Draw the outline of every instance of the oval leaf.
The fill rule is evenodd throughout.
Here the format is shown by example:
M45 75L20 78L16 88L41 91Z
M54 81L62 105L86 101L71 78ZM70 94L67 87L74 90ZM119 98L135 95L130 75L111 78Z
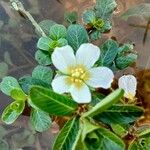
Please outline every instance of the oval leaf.
M36 109L32 109L30 118L31 122L31 123L35 129L36 131L41 132L48 130L51 125L52 122L50 117L49 114L46 113L40 110Z
M23 101L16 101L7 106L5 110L3 112L2 117L2 121L6 123L6 124L10 124L14 122L19 116L23 111L25 106L25 102Z
M76 138L78 134L79 128L79 122L78 118L74 118L70 120L69 120L62 129L57 137L53 147L53 150L71 150L73 146L75 141L76 141Z
M75 24L77 25L70 25L67 32L67 37L68 43L75 51L79 48L81 44L89 42L88 41L88 36L87 32L83 26L79 25Z
M76 111L77 105L77 103L76 103L71 99L67 97L56 93L49 89L38 86L33 86L30 91L30 97L33 104L40 109L46 112L51 114L52 115L56 115L60 116L69 115Z
M16 88L20 88L20 86L18 82L15 78L8 76L4 78L3 79L0 85L0 88L2 92L9 96L11 95L11 91Z
M35 67L32 73L32 77L38 79L43 80L41 81L48 83L46 84L50 84L53 76L53 73L50 67L46 67L38 65L36 68Z

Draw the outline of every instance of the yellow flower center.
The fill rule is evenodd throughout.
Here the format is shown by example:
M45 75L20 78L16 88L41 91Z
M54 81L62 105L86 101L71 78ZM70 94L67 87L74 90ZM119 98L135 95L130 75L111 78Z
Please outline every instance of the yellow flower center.
M69 84L73 84L77 87L80 88L83 84L83 83L89 79L90 78L90 74L89 73L83 65L77 65L79 66L72 67L71 66L68 70L69 77L68 75L67 82Z

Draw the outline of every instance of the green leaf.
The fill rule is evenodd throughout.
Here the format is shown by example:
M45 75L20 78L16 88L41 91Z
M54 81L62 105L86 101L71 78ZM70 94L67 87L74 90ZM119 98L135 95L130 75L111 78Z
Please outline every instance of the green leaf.
M128 124L133 122L137 120L143 113L143 109L141 107L130 105L115 105L110 108L104 111L100 114L94 117L94 119L101 121L106 124L110 124L108 125L115 124Z
M137 136L141 138L145 138L150 137L150 126L146 127L148 128L144 127L146 128L143 127L142 131L138 131Z
M117 5L115 1L116 0L96 0L96 6L95 7L97 16L103 19L107 19L110 18Z
M49 114L46 113L38 109L32 109L30 117L31 123L35 129L36 131L41 132L48 130L52 123L51 119L49 115Z
M61 37L58 41L59 47L61 47L67 45L68 45L68 41L66 39L62 38Z
M38 50L35 54L35 58L40 65L46 65L46 66L51 64L52 63L50 55L50 53L45 51Z
M79 131L79 122L78 117L77 119L76 117L72 119L67 122L58 135L55 142L53 146L53 150L71 150L73 146Z
M5 62L1 62L0 65L0 78L2 78L6 76L8 72L8 68L9 69L7 64Z
M12 90L10 94L10 95L14 100L21 101L19 100L24 101L28 98L27 97L26 94L21 90L23 89L16 88Z
M130 17L131 17L135 16L140 17L138 16L143 17L148 20L150 16L150 4L148 3L142 3L137 5L133 7L132 7L126 11L126 12L121 15L122 19L126 20Z
M90 150L124 150L125 146L125 145L122 140L110 131L109 130L102 127L97 124L95 124L84 118L83 119L81 123L82 123L81 129L82 129L81 137L82 135L81 141L82 139L82 143L85 143L86 147L86 149L85 150L89 149Z
M49 51L50 49L50 44L52 41L53 40L47 37L42 37L38 40L37 47L39 49L45 51Z
M53 76L53 72L51 68L49 67L41 66L39 65L35 68L34 69L32 73L32 77L36 79L42 80L44 82L48 84L50 84Z
M52 90L38 86L33 86L30 91L30 97L33 104L40 109L52 115L54 115L63 116L72 114L76 110L77 106L77 103L76 103L71 99L67 97L53 92Z
M44 20L39 23L40 26L46 34L47 35L49 35L50 28L57 23L51 20Z
M54 40L59 40L61 38L66 38L67 35L67 31L65 26L57 24L56 24L52 26L49 33L49 37Z
M122 70L123 69L133 64L137 59L137 55L135 54L129 53L131 54L129 54L125 56L121 56L115 59L117 60L115 60L117 68Z
M12 124L19 116L23 111L25 106L25 102L23 101L16 101L7 106L5 110L3 111L2 116L2 121L6 123L7 124Z
M30 88L34 85L39 85L45 87L50 88L50 85L46 83L41 80L33 78L34 77L27 76L23 76L23 77L19 79L19 83L24 92L28 95L29 93Z
M117 52L118 48L118 43L115 41L110 39L108 40L103 44L102 45L100 48L101 50L101 54L100 59L98 63L104 66L109 66L107 67L111 66L114 60L117 55L118 51Z
M94 106L105 98L105 95L104 95L100 93L95 93L97 92L93 93L92 100L90 104L90 105Z
M111 127L114 133L122 138L126 136L128 133L128 131L120 125L118 124L111 124Z
M92 41L100 39L102 35L100 31L97 30L95 31L90 34L90 38Z
M3 79L0 85L0 88L2 92L9 96L11 95L11 91L16 88L20 88L20 86L17 80L14 78L10 76L8 76L4 78Z
M93 136L92 134L94 133L91 133L87 136L85 140L87 144L87 148L88 146L90 150L91 147L91 149L93 148L95 150L123 150L125 149L125 145L123 141L117 136L113 133L107 129L102 127L99 127L99 130L98 128L95 134L97 137L96 136L97 140L94 136L94 142L93 141Z
M83 15L83 19L84 23L88 24L92 24L96 19L96 16L94 11L92 10L88 10L84 12Z
M114 104L118 102L123 96L124 95L124 91L122 89L118 89L116 90L107 96L101 101L90 110L88 112L84 113L82 117L93 117L103 112L113 105Z
M74 12L66 12L64 15L64 17L65 21L71 24L77 23L78 17L78 16L77 12L73 11Z
M81 44L86 43L87 43L89 39L88 40L88 36L87 32L83 26L77 24L75 25L70 25L67 32L67 37L68 43L75 51L79 48Z

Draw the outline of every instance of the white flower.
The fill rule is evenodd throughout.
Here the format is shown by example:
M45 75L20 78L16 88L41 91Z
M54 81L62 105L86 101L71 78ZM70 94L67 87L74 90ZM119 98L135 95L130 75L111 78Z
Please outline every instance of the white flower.
M122 88L125 92L124 96L129 99L132 100L136 99L135 98L137 86L137 82L136 78L132 75L123 75L125 76L120 77L118 82L119 88Z
M89 103L91 100L91 95L89 87L97 88L100 87L106 89L110 87L113 80L114 76L113 72L108 68L106 67L93 67L93 66L100 56L100 49L96 46L92 44L86 43L88 44L82 44L77 51L75 56L73 49L68 45L60 48L56 48L54 52L52 54L52 61L54 65L62 74L63 75L56 76L52 82L52 87L54 91L60 94L70 92L72 97L76 102L81 103Z

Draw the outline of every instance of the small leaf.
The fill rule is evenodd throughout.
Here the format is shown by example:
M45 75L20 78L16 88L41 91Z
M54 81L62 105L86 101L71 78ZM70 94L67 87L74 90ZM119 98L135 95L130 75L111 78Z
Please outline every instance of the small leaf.
M8 66L5 62L1 62L0 65L0 78L2 78L6 76L8 72Z
M83 19L84 23L88 24L92 24L96 19L96 16L94 11L92 10L88 10L84 12L83 15Z
M67 31L65 26L57 24L56 24L52 26L49 33L49 37L54 40L59 40L61 38L66 38L67 35Z
M30 97L33 104L40 109L52 115L54 115L63 116L72 114L76 110L77 106L77 103L76 103L71 99L67 97L53 92L52 90L38 86L33 86L30 91Z
M133 122L137 120L143 113L143 109L137 106L129 105L115 105L113 106L108 109L104 111L100 114L94 117L95 119L103 122L103 123L111 125L112 123L115 124L128 124Z
M99 17L103 19L107 19L110 18L117 5L115 1L116 0L96 0L96 6L95 6L97 17Z
M35 68L34 69L32 73L32 77L36 79L39 79L48 84L50 84L52 79L53 75L52 69L49 67L41 66L39 65Z
M111 129L112 127L113 132L122 138L126 136L128 133L129 132L120 125L118 124L111 124Z
M31 122L31 123L35 129L36 131L41 132L48 130L52 123L51 119L49 115L49 114L46 113L38 109L32 109L30 118Z
M50 28L57 23L51 20L44 20L39 23L40 26L46 34L47 35L49 35Z
M41 50L48 51L50 50L50 44L52 41L53 40L47 37L42 37L38 40L37 47L37 48Z
M53 146L53 150L71 150L73 146L75 141L78 134L79 128L79 122L78 118L74 118L70 120L69 120L62 129L58 135L55 142Z
M7 64L12 65L13 65L9 52L6 51L4 54L4 60Z
M67 32L67 37L68 43L75 51L79 48L81 44L86 43L87 43L89 39L88 36L87 32L83 26L77 24L75 25L70 25Z
M118 51L117 52L118 48L118 43L116 41L109 39L111 40L108 40L103 44L102 45L100 48L101 50L101 54L100 58L99 63L100 64L104 66L109 66L107 67L111 66L114 60L117 55Z
M78 17L78 16L77 12L73 11L74 12L66 12L64 16L65 21L71 24L77 23Z
M23 89L16 88L12 90L11 91L10 97L11 96L14 100L21 101L19 100L24 101L28 98L27 97L26 94L21 90Z
M133 64L137 59L137 55L135 54L129 53L131 54L129 54L125 56L121 56L117 58L116 58L115 62L116 60L116 64L117 68L122 70L123 69L124 69L129 66Z
M67 45L68 45L68 41L66 39L62 38L61 37L58 41L59 47L61 47Z
M25 106L25 102L23 101L16 101L7 106L5 110L3 111L2 116L2 121L6 123L7 124L12 124L19 116L23 111Z
M50 55L50 53L45 51L38 50L35 54L35 58L40 65L46 65L46 66L51 64L52 63Z
M17 80L14 78L10 76L8 76L4 78L3 79L0 85L0 88L2 92L9 96L11 95L11 91L16 88L20 88L20 86Z
M100 39L102 35L100 31L97 30L95 31L90 34L90 38L92 41Z
M97 104L90 110L88 112L84 113L82 117L93 117L103 112L113 105L114 104L118 102L123 96L124 95L124 91L122 89L118 89L116 90L107 96L101 101Z
M27 76L23 76L23 77L19 79L19 83L24 92L28 95L29 93L30 88L34 85L38 85L49 88L50 86L50 85L46 83L41 80L33 78L34 77Z
M125 20L126 20L130 17L131 17L135 16L140 17L138 16L143 17L148 20L150 16L150 4L148 3L142 3L137 5L133 7L132 7L126 11L126 12L121 15L121 17Z

